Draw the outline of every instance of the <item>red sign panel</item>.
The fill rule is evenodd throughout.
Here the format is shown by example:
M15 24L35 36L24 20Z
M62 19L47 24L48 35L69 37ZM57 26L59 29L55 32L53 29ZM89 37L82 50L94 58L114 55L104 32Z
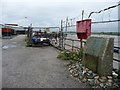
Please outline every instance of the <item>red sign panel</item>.
M2 28L2 32L6 32L7 33L11 32L11 29L7 28Z
M91 19L87 19L85 20L77 21L76 24L76 32L79 39L87 39L91 34Z

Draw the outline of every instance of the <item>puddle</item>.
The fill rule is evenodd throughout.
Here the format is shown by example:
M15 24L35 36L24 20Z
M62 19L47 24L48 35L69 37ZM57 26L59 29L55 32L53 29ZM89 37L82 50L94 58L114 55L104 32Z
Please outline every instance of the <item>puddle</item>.
M3 49L14 48L17 46L15 45L3 45L2 47Z

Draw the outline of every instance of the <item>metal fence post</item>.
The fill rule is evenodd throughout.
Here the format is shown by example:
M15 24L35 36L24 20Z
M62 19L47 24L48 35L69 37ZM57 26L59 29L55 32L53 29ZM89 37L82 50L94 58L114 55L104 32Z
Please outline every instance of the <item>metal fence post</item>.
M82 48L82 39L80 39L80 48Z
M74 40L72 40L72 52L74 49Z
M63 26L62 28L63 21L61 19L61 25L60 32L59 45L60 49L62 50L63 46Z

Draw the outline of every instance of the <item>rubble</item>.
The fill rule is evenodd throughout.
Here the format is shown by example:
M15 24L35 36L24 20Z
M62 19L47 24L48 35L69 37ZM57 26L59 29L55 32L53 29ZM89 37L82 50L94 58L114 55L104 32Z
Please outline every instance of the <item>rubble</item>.
M96 73L95 73L87 68L80 62L77 62L68 66L68 70L69 70L73 77L77 77L77 79L84 83L88 83L92 88L119 88L120 87L117 82L119 81L116 79L118 75L115 71L113 71L111 76L100 76Z

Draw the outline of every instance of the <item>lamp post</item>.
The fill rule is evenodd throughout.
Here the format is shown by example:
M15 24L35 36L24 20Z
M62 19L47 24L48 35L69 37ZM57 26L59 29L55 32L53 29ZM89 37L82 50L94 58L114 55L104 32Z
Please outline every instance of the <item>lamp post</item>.
M27 24L27 17L25 17L25 27Z
M27 17L25 17L25 21L24 26L25 24L24 28L26 34L27 30L27 28L26 30L27 24Z

